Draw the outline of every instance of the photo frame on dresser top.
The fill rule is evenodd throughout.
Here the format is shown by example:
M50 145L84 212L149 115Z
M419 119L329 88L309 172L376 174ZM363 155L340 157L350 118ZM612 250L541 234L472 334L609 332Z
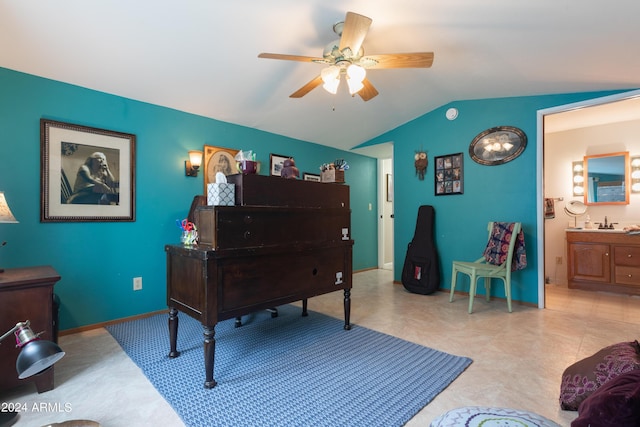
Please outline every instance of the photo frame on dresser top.
M303 180L307 181L320 182L321 182L321 177L319 174L315 174L304 172L303 175Z
M442 156L435 156L434 180L435 186L435 196L459 194L463 194L464 186L464 178L463 153L456 153Z
M128 222L135 221L135 166L136 136L132 134L95 128L45 119L40 119L41 150L41 222L112 222L119 221Z
M204 168L204 190L203 194L207 194L208 184L217 182L215 176L217 172L221 172L226 176L233 174L238 173L237 163L235 157L239 150L232 149L228 148L205 145L204 150L203 162Z
M281 173L284 166L284 161L291 158L290 156L286 156L270 153L270 176L281 176Z

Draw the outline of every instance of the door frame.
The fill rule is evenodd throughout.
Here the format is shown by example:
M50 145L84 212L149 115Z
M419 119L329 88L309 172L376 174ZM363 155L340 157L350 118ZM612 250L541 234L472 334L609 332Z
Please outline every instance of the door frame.
M537 199L536 203L537 213L537 236L538 246L537 250L538 268L538 308L544 308L545 304L545 250L544 229L545 225L544 220L544 125L544 117L548 115L605 104L632 98L640 97L640 90L633 90L611 95L563 105L548 108L537 111L537 153L536 158L537 164L536 173Z

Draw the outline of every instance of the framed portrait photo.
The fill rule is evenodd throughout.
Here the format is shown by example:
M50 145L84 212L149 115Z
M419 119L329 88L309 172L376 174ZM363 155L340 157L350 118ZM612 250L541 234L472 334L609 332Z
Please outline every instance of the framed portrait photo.
M463 194L464 184L464 180L463 157L463 153L456 153L443 156L436 156L434 172L435 176L435 195L438 196L444 195Z
M40 119L41 147L41 222L88 222L135 221L135 135L44 119Z
M270 176L281 176L282 168L283 170L284 164L283 166L285 160L291 158L290 156L285 156L271 153L270 156Z
M221 172L226 176L237 173L239 173L236 164L235 156L240 150L204 145L204 157L203 161L204 167L204 194L207 195L207 184L216 182L216 173Z

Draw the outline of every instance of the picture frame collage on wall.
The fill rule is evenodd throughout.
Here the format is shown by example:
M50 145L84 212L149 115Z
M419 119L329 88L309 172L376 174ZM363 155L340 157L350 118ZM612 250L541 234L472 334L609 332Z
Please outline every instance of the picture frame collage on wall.
M435 156L435 166L434 170L435 178L435 195L438 196L446 195L463 194L464 190L464 178L463 157L463 153L456 153L440 156Z

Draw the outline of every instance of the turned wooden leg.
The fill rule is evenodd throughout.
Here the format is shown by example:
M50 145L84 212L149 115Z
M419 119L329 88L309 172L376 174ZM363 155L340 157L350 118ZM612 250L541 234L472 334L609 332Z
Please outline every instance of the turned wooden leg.
M303 299L302 302L302 315L303 317L307 317L308 315L307 306L308 308L308 299Z
M204 387L210 389L216 386L217 384L213 377L214 368L215 348L215 325L211 327L203 325L204 345L205 376L205 380Z
M350 289L345 289L344 292L344 305L345 323L344 328L345 330L349 330L351 329L350 320L350 309L351 305L350 294Z
M177 351L177 336L179 319L178 318L178 311L175 307L171 307L169 313L168 323L170 343L170 350L169 357L172 358L178 357L181 353Z

